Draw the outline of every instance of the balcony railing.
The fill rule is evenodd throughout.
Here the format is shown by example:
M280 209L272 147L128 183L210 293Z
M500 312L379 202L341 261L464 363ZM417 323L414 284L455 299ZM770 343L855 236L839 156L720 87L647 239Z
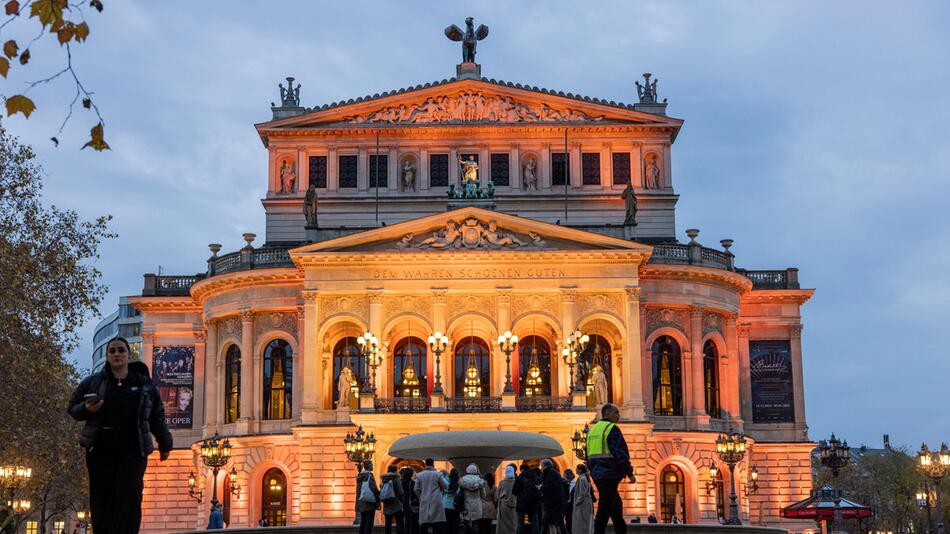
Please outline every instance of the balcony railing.
M569 396L559 397L561 396L522 396L516 398L516 409L519 411L572 411L572 398Z
M281 247L269 247L251 248L245 247L244 249L218 257L213 257L209 261L209 274L214 275L259 268L290 267L294 265L289 255L289 249Z
M492 412L501 411L501 397L450 397L445 399L446 410L449 412L467 412L471 413L478 412Z
M375 411L378 413L423 413L429 411L429 399L426 397L407 397L381 398L377 397L375 400Z
M189 295L190 287L195 283L205 277L205 274L187 275L164 275L146 274L142 296L184 296Z
M734 257L731 253L704 247L698 244L661 243L653 246L653 251L648 263L663 264L677 264L702 266L734 271Z
M752 270L738 269L737 272L749 278L753 283L753 289L800 289L797 268L789 268L784 270Z

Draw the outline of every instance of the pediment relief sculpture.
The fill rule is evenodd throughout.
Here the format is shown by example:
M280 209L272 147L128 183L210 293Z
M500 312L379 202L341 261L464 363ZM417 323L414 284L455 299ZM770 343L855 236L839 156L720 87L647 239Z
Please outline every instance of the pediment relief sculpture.
M499 229L495 221L491 220L486 223L476 218L472 217L460 222L450 220L442 227L420 241L414 242L415 236L411 233L404 235L396 244L396 248L401 250L410 249L427 249L431 250L464 248L469 249L481 248L486 249L521 248L542 248L546 246L546 242L539 234L529 231L526 236L521 236Z
M344 121L350 123L426 123L471 122L529 123L546 122L598 122L604 119L603 115L593 116L578 110L567 108L556 108L545 103L539 105L527 104L514 101L510 96L486 95L480 92L463 92L455 95L430 97L418 103L386 107L372 113L347 117Z

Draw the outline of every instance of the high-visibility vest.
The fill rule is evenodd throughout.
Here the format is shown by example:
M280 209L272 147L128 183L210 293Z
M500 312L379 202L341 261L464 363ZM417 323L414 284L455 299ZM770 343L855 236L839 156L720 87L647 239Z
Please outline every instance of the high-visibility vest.
M588 432L586 444L586 455L588 460L598 458L608 458L612 456L609 448L608 437L611 431L616 425L608 420L601 419Z

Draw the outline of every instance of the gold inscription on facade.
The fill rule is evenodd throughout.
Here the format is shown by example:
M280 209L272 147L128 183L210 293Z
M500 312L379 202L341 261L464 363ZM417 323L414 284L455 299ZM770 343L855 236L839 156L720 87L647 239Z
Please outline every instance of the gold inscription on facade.
M374 279L402 280L427 279L483 279L506 278L563 278L567 276L564 270L559 268L495 268L464 267L458 268L409 269L395 270L384 269L374 270L372 274Z

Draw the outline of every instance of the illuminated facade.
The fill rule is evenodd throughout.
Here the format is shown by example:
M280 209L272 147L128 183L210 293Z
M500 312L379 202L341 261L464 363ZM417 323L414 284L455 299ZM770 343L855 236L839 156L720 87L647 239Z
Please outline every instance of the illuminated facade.
M146 532L182 530L205 524L207 505L188 499L187 473L202 472L194 442L217 432L231 439L233 460L217 480L230 526L252 526L263 516L288 525L350 523L355 502L354 468L345 455L342 439L358 425L375 434L378 470L397 460L387 450L398 437L418 432L464 429L526 430L550 435L571 451L571 436L592 419L599 394L620 406L638 482L622 486L627 516L679 516L687 522L715 523L728 507L728 468L711 475L717 433L732 429L749 435L750 452L735 470L743 521L802 530L811 525L779 519L778 509L806 496L811 487L810 450L804 411L800 307L813 292L799 287L796 270L748 271L737 268L727 240L719 250L701 246L691 230L689 243L676 242L671 147L681 126L653 96L628 105L477 77L464 63L453 79L310 109L299 107L299 93L289 86L271 121L256 125L268 154L265 243L220 256L215 246L206 272L196 276L146 276L144 294L131 300L143 312L143 352L174 404L176 450L167 463L152 462L146 475ZM567 337L577 329L589 337L572 370L562 355ZM358 338L367 332L378 339L379 366L367 365ZM437 360L427 340L435 331L446 333L450 344ZM508 330L520 341L509 358L496 341ZM751 466L758 470L758 491L747 493ZM562 469L578 462L570 452L556 460ZM198 482L209 496L212 482L206 473ZM572 380L580 380L580 393L571 395Z

